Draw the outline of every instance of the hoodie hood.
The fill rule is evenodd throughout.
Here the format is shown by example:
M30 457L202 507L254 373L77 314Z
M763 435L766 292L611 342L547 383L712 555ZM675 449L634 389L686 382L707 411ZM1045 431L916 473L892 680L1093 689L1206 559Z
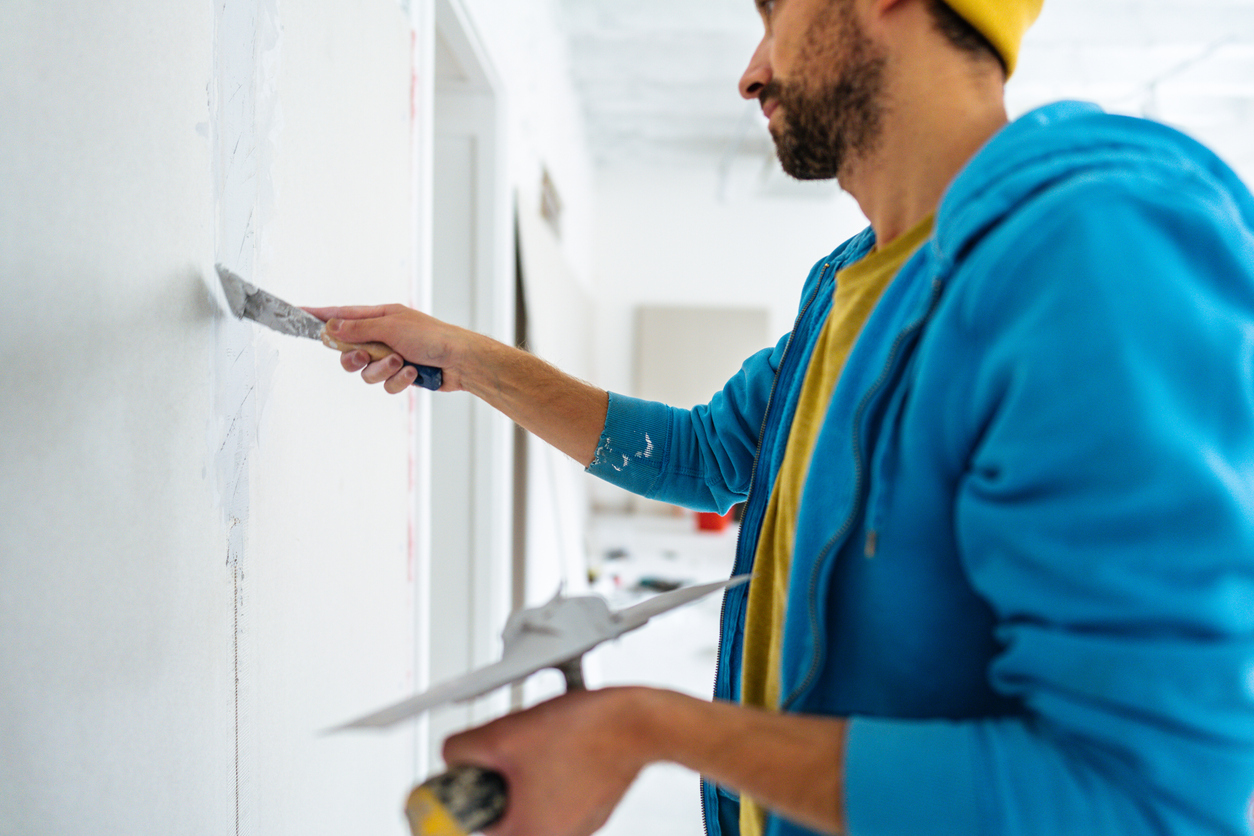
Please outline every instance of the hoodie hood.
M934 251L945 263L955 263L972 244L1015 209L1063 179L1111 168L1136 167L1152 177L1155 171L1176 176L1186 170L1210 186L1218 198L1229 205L1244 227L1254 228L1254 200L1235 173L1209 149L1173 128L1149 120L1106 114L1098 105L1069 101L1048 105L1027 113L998 132L958 175L945 194L937 213Z

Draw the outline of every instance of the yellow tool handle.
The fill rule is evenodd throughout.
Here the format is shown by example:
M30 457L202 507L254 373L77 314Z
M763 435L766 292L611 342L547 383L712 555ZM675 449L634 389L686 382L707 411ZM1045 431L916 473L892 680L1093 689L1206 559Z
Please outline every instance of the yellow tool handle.
M467 836L492 825L504 814L508 798L506 782L499 772L462 764L430 778L411 792L406 805L406 813L413 836Z
M370 356L373 361L378 361L396 352L389 346L380 342L356 343L350 343L339 340L329 334L324 330L321 336L321 341L327 346L343 352L358 350L365 350Z
M503 775L492 770L461 764L430 778L411 792L405 809L413 836L467 836L492 825L504 815L508 801L508 787ZM585 689L581 655L555 666L564 675L567 692Z

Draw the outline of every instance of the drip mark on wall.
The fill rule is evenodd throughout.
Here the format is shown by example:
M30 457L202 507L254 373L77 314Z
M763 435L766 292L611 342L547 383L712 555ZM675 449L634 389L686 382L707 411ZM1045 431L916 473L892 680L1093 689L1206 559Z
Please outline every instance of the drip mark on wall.
M240 787L239 776L240 704L239 627L239 587L240 575L237 569L233 573L233 649L232 653L233 675L233 761L235 766L234 773L234 819L236 834L240 833ZM228 548L228 564L235 563Z
M210 95L213 137L213 176L215 207L215 261L226 263L243 277L255 278L267 220L272 215L273 197L270 170L280 124L276 86L280 53L277 0L220 0L215 3L214 64ZM251 505L250 484L250 456L255 453L265 377L274 359L258 364L251 327L224 314L217 323L212 390L214 394L210 433L217 498L226 532L226 568L231 572L233 701L234 822L236 835L256 832L256 750L251 722L255 681L249 624L250 602L246 568Z

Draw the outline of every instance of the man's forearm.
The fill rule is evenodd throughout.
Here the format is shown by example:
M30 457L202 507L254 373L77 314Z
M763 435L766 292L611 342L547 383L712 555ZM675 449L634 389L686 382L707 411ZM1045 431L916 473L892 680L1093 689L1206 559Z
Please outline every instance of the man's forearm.
M592 462L602 430L608 406L608 395L605 391L564 373L534 355L476 334L478 339L471 341L460 363L461 387L500 411L529 431L586 466Z
M673 692L641 689L633 695L640 730L651 749L648 759L678 763L755 800L768 809L820 833L844 833L843 768L847 723L844 719L769 712L725 702L709 702Z
M443 391L466 391L472 393L542 439L586 466L592 462L606 417L608 393L564 373L534 355L469 330L441 321L399 304L373 307L339 307L306 309L328 322L328 332L343 342L358 344L375 341L389 345L397 354L372 362L370 356L360 349L343 353L341 362L346 370L359 371L368 383L381 384L392 394L407 390L416 377L413 369L402 365L402 359L442 369Z
M664 761L680 764L753 798L775 813L815 830L834 834L843 833L843 768L846 722L838 718L777 714L723 702L712 703L674 692L638 686L573 692L453 736L445 741L444 758L449 764L472 763L501 772L509 785L510 801L504 819L489 831L495 836L587 836L600 829L644 765Z

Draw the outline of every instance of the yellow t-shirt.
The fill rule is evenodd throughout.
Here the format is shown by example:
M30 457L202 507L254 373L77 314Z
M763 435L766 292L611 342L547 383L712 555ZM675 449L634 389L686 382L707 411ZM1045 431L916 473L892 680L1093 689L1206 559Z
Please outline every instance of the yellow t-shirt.
M930 215L913 228L838 273L832 309L818 338L804 379L783 460L766 510L756 552L745 623L741 699L743 704L775 710L779 708L782 636L797 512L812 452L837 380L856 339L882 293L901 267L931 234L933 219ZM741 797L740 828L742 836L761 836L767 812L749 798Z

